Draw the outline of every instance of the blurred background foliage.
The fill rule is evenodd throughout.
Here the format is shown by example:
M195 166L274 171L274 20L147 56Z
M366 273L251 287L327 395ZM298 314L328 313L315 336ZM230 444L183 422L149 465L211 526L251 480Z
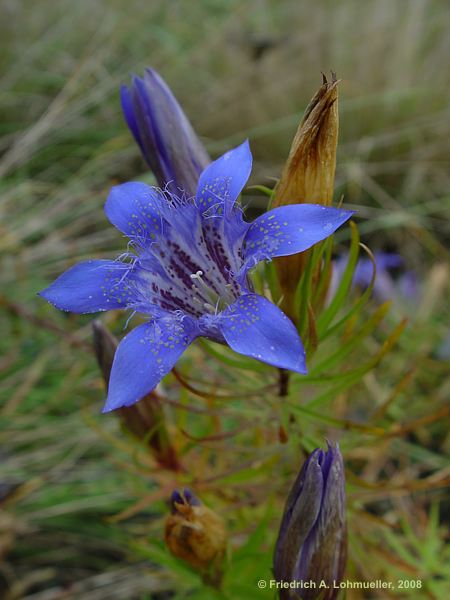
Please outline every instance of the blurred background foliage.
M211 590L202 591L197 576L168 555L161 545L165 501L174 487L187 483L229 522L234 551L227 583L231 599L271 597L256 589L256 580L270 577L271 555L285 495L307 451L323 443L324 434L339 440L347 463L350 529L349 577L424 580L423 590L398 590L392 597L445 598L450 578L444 523L449 516L448 419L448 241L450 132L449 5L445 0L298 1L182 1L1 0L0 161L1 186L0 271L0 597L10 600L169 598L176 587L179 597L213 598ZM271 186L280 173L299 120L321 80L320 71L335 70L340 78L340 134L335 199L343 195L347 207L357 209L360 238L372 248L398 252L420 280L418 295L394 299L390 312L374 303L322 346L314 364L334 356L339 369L354 368L374 358L374 368L347 386L336 380L320 391L297 380L286 404L296 417L291 424L278 400L270 400L260 391L273 384L273 374L253 363L240 370L210 358L211 347L196 345L179 368L195 392L167 378L167 411L174 442L189 472L177 475L159 471L146 449L122 433L114 416L99 415L104 395L103 383L91 351L91 317L60 314L35 296L37 292L72 263L88 257L109 257L122 249L121 237L110 227L101 209L112 184L134 178L152 181L121 116L117 87L149 64L162 72L213 157L249 136L255 161L252 183ZM409 322L387 358L381 360L385 342L405 316ZM243 199L258 211L265 207L265 196L252 189ZM126 319L111 313L103 321L120 337ZM349 227L339 236L342 251L349 248ZM355 591L347 594L348 599L370 597ZM359 345L348 343L365 328Z

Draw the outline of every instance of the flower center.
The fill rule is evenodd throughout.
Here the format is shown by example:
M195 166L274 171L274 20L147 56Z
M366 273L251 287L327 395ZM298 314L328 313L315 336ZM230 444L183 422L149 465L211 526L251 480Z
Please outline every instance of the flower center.
M202 309L207 311L212 314L216 314L226 308L229 304L233 303L235 299L232 293L232 284L226 284L218 293L206 284L203 279L204 273L200 269L195 273L190 275L192 282L191 289L193 293L192 298L195 304L199 305Z

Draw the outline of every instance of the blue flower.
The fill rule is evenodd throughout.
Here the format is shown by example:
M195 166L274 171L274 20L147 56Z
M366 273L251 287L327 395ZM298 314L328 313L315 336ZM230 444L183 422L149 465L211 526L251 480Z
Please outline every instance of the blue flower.
M152 389L170 371L187 347L199 336L230 346L235 351L277 367L306 373L304 349L295 327L279 308L263 297L253 293L247 273L260 261L303 251L330 235L352 215L350 211L305 204L280 207L264 214L251 223L246 222L236 201L250 174L252 159L248 141L209 165L200 176L196 196L192 198L176 196L138 182L126 183L113 188L105 205L105 212L112 224L130 239L129 250L117 260L89 260L72 267L40 294L61 310L85 313L124 308L147 315L149 320L135 328L119 344L114 360L104 412L131 405Z
M376 301L383 302L392 299L399 299L403 301L409 297L413 298L417 298L417 287L414 273L410 271L405 272L397 280L391 275L391 270L402 268L404 262L402 257L396 253L378 252L374 252L374 257L376 268L376 274L372 294ZM363 257L358 260L353 274L352 285L355 288L359 288L365 290L370 286L374 271L374 266L372 260L367 257ZM329 299L333 297L342 277L348 262L348 254L344 254L333 261L333 270L332 277L328 294Z
M281 600L297 597L306 600L335 600L339 590L334 588L334 584L338 585L345 571L347 541L345 507L345 480L343 460L337 444L334 448L329 444L326 452L318 448L307 458L288 496L275 549L274 562L274 574L278 581L302 583L312 581L316 583L316 587L309 588L298 585L298 592L291 595L289 588L281 592Z
M160 187L169 189L173 194L181 191L194 196L198 179L202 171L210 162L209 156L196 135L186 116L169 88L156 71L147 67L143 78L133 77L131 87L121 86L121 100L124 117L147 162L152 170Z

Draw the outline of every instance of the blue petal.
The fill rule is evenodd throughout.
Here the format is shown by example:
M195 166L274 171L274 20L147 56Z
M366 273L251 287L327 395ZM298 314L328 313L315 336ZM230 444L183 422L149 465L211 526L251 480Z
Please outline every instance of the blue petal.
M129 237L143 242L150 241L161 234L161 225L160 208L161 198L155 189L141 182L128 182L112 188L104 207L105 213L112 224L123 233Z
M103 412L107 412L122 407L132 405L152 390L173 367L181 355L198 334L193 320L186 318L182 320L168 317L143 324L134 329L123 339L119 345L114 358L109 385L107 400Z
M228 307L219 317L219 327L228 345L237 352L257 359L277 367L287 369L305 374L306 370L305 352L300 338L294 325L282 311L272 303L263 297L253 294L249 294L240 297L236 302Z
M400 255L389 253L374 253L374 257L376 266L376 276L374 284L373 293L374 297L380 301L385 301L395 297L397 293L395 282L388 269L392 269L400 267L403 263L403 259ZM374 273L374 266L372 262L369 258L360 258L357 263L353 276L352 286L365 290L370 284ZM333 261L333 271L328 293L329 298L333 297L339 284L348 262L348 255L346 254Z
M374 255L376 266L376 276L373 291L374 297L383 302L396 297L396 289L395 282L388 269L397 268L402 265L402 257L398 255L389 253L375 253ZM352 282L353 286L365 289L370 285L374 271L374 267L371 260L367 258L360 258L357 263Z
M135 104L140 128L141 138L146 147L145 157L154 172L159 184L164 185L174 179L168 145L165 141L164 128L168 124L163 117L165 103L169 102L168 110L169 114L177 104L175 99L165 84L155 71L148 69L145 74L144 79L134 76L132 81ZM164 88L167 88L168 93L164 93Z
M375 252L374 255L376 264L378 269L394 269L403 266L404 261L402 256L398 254L394 253L384 252Z
M129 285L129 274L132 270L132 265L116 261L102 260L88 260L74 266L60 276L47 288L39 294L58 309L78 313L89 313L119 308L125 308L135 302L134 287Z
M145 155L145 148L139 131L139 127L136 119L136 115L134 109L132 96L130 90L123 84L120 89L120 97L123 114L127 124L136 141L140 148L142 153Z
M204 216L220 216L224 213L229 214L250 175L252 164L252 157L248 142L246 141L235 149L229 151L208 166L202 173L199 180L196 197L198 208Z
M352 216L353 212L320 205L308 204L296 204L276 208L258 217L250 226L244 240L245 245L244 256L246 268L250 268L262 260L280 256L286 256L304 251L330 235L339 227Z

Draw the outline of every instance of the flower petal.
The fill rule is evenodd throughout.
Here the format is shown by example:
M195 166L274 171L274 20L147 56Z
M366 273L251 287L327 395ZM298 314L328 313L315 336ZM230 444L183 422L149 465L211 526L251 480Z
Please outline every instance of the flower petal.
M252 158L248 141L233 149L229 151L208 166L202 173L199 180L196 197L198 209L206 218L223 215L223 213L229 214L250 175L252 163Z
M68 270L59 277L48 287L38 294L59 309L79 313L90 313L119 308L125 308L136 301L134 285L131 285L130 274L133 269L132 265L118 261L100 260L89 260L78 264Z
M219 317L219 327L228 345L237 352L257 359L277 367L292 370L304 374L306 373L305 352L300 338L294 325L282 311L268 300L255 294L249 294L240 297L236 302L228 307Z
M132 405L152 390L172 368L186 348L197 337L197 330L195 322L191 319L186 318L182 320L170 317L165 317L139 326L134 329L121 341L115 354L109 383L108 396L103 412L107 412L122 407Z
M109 220L117 229L129 237L142 242L142 244L149 243L157 236L161 235L161 229L160 204L162 200L157 191L153 188L141 182L129 182L113 187L107 199L104 209Z
M353 212L335 208L312 204L296 204L276 208L259 217L250 225L244 240L245 245L244 256L246 270L262 260L280 256L286 256L304 251L330 235L341 225L351 217Z
M131 132L140 148L143 155L145 156L146 151L139 129L133 105L133 100L131 92L125 85L122 85L120 89L120 97L122 109L123 114L126 122Z

